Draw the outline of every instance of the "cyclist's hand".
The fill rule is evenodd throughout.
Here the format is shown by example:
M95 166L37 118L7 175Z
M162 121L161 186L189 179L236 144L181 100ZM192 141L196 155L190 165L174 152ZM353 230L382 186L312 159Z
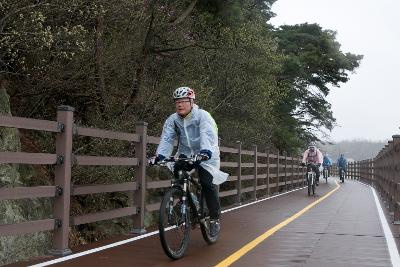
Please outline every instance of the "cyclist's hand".
M148 162L149 166L153 166L157 164L159 160L158 157L154 157L156 156L152 157L149 159L148 158Z
M209 159L209 156L207 154L203 153L200 153L195 156L195 161L196 163L200 163L201 161L205 161Z
M165 157L161 155L157 155L159 156L155 156L153 157L148 160L149 166L153 166L157 164L158 162L163 160L164 158L165 160Z

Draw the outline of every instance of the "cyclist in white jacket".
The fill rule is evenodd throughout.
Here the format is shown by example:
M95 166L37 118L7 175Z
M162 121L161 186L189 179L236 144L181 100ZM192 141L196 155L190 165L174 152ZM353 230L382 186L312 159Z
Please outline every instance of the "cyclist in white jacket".
M199 163L198 170L200 181L202 188L210 214L210 234L215 237L220 230L220 224L219 220L220 214L220 205L218 193L216 185L224 182L229 175L219 170L220 164L220 153L218 143L218 128L212 116L206 111L201 109L194 103L195 95L193 89L186 87L179 87L174 91L173 96L175 102L176 112L169 116L164 125L159 146L158 146L154 163L172 155L174 141L178 139L178 146L177 155L184 155L187 157L194 156Z

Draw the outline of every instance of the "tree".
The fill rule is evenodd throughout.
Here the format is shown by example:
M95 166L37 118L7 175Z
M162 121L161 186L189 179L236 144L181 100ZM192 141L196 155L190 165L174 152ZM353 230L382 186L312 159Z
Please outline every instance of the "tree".
M338 87L349 80L349 73L352 72L359 66L362 56L349 53L343 53L340 49L340 45L336 40L336 32L329 30L324 30L317 24L286 25L274 30L274 33L278 41L278 49L285 57L281 74L278 77L278 85L286 91L286 99L281 105L277 107L277 111L281 116L281 123L284 124L289 121L290 127L298 133L301 128L304 134L295 134L292 138L300 137L304 135L306 143L311 139L316 139L316 132L320 131L324 128L330 130L333 128L335 121L331 111L331 105L327 101L325 97L329 94L329 86L334 86ZM296 117L296 121L291 120Z

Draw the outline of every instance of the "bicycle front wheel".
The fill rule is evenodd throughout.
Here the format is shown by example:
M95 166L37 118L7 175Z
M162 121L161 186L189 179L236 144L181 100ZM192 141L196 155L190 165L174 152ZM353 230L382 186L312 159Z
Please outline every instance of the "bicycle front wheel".
M184 255L188 246L190 234L189 210L188 205L183 206L183 190L176 188L172 188L165 193L159 211L159 232L161 244L165 253L172 259L179 259Z

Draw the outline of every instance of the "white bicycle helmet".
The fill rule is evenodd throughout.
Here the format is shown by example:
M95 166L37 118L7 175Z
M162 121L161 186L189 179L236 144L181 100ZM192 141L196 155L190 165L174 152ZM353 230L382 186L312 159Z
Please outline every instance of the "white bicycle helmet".
M194 90L188 87L180 87L176 89L173 94L173 98L174 100L184 98L195 99L195 95Z
M316 142L312 141L311 141L308 146L308 149L312 152L314 152L316 149Z

